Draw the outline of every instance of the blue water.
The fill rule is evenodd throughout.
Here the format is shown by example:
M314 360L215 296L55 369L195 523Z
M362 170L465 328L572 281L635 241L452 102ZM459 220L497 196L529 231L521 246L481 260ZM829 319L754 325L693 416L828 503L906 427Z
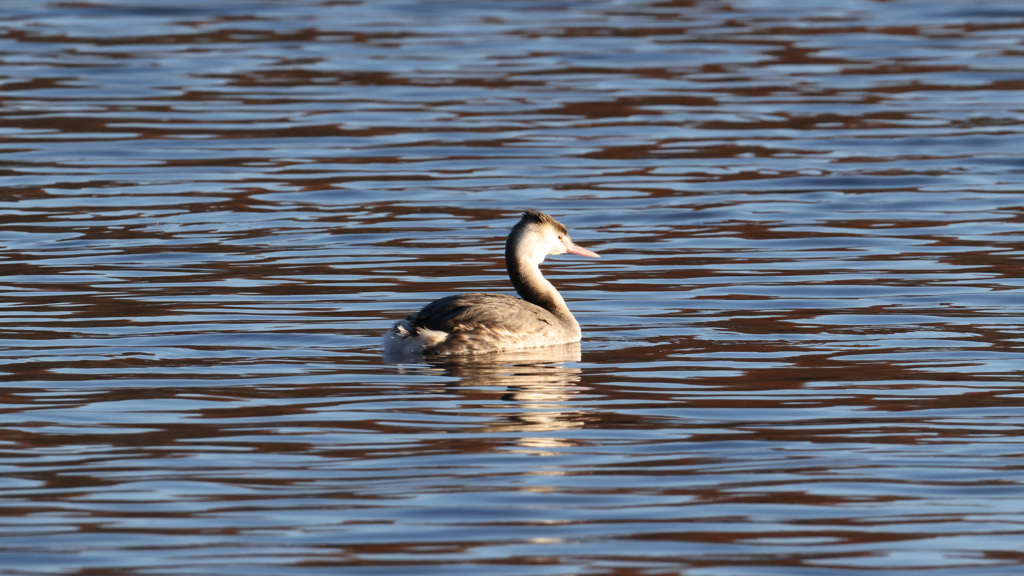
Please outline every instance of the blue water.
M246 575L395 574L786 576L1019 574L1022 569L1024 310L1024 119L1021 48L1024 11L1011 2L737 2L178 2L171 6L124 2L8 3L0 7L0 399L0 574ZM550 258L544 267L584 327L581 346L449 363L388 363L380 357L380 336L392 323L441 295L472 291L512 292L503 263L503 237L527 207L551 212L602 259Z

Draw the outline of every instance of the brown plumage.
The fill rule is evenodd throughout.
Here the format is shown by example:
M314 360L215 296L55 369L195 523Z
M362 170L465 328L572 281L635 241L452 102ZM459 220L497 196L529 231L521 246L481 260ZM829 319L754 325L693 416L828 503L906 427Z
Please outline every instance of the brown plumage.
M564 225L545 213L531 210L524 213L507 238L505 255L508 274L522 300L506 294L484 293L469 293L445 297L430 303L418 312L397 323L384 336L384 352L390 356L431 355L441 356L493 352L577 342L581 336L580 328L560 294L541 274L539 266L547 255L570 253L599 258L596 253L576 245L572 242Z

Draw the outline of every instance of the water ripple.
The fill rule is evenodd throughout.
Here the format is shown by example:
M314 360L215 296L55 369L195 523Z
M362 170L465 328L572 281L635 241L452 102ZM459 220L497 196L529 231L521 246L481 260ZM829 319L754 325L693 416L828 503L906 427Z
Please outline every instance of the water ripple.
M834 575L893 570L917 576L1020 572L1020 453L1024 226L1020 41L1024 12L1008 2L847 2L803 5L795 12L776 1L565 3L179 1L171 7L121 0L0 6L1 135L0 252L0 562L6 573L243 574L598 574ZM380 359L379 336L391 323L442 294L511 290L503 264L503 236L525 207L551 211L602 260L551 259L545 273L562 290L585 330L583 345L460 361L393 365Z

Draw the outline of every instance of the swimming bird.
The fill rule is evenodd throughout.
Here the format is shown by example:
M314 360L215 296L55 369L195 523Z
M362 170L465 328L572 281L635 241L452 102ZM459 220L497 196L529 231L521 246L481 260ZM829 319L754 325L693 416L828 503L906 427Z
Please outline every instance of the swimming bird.
M568 253L597 258L598 254L573 243L565 226L547 214L533 210L525 212L507 237L505 252L506 266L510 279L521 299L507 294L491 293L469 293L450 296L432 302L419 311L396 323L383 337L384 356L451 356L505 351L578 342L581 338L580 326L555 287L543 277L539 267L546 256Z

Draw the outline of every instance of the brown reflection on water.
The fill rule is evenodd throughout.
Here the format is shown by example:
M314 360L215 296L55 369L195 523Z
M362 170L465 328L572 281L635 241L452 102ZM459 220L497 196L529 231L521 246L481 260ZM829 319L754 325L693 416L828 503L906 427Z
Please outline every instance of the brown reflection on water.
M580 384L582 370L571 363L578 363L581 359L579 343L566 345L433 361L427 373L440 373L457 379L456 385L448 387L448 391L457 395L461 404L471 406L480 403L491 416L481 433L520 436L516 442L522 449L543 456L547 450L576 445L576 441L560 436L560 432L584 427L587 412L575 407L576 396L586 390ZM425 369L413 369L414 374ZM399 371L407 370L399 366Z
M0 467L0 566L21 572L243 574L274 571L301 576L330 568L405 571L682 573L760 574L789 570L833 575L900 569L916 576L1020 567L1021 309L1022 202L1019 32L1024 18L1014 7L997 4L854 2L787 11L770 2L566 4L192 3L155 9L129 3L0 4L3 182L0 198ZM596 263L553 258L544 267L584 327L583 346L432 364L388 365L380 362L380 335L390 324L442 294L511 290L502 259L503 236L524 208L549 210L605 258Z

